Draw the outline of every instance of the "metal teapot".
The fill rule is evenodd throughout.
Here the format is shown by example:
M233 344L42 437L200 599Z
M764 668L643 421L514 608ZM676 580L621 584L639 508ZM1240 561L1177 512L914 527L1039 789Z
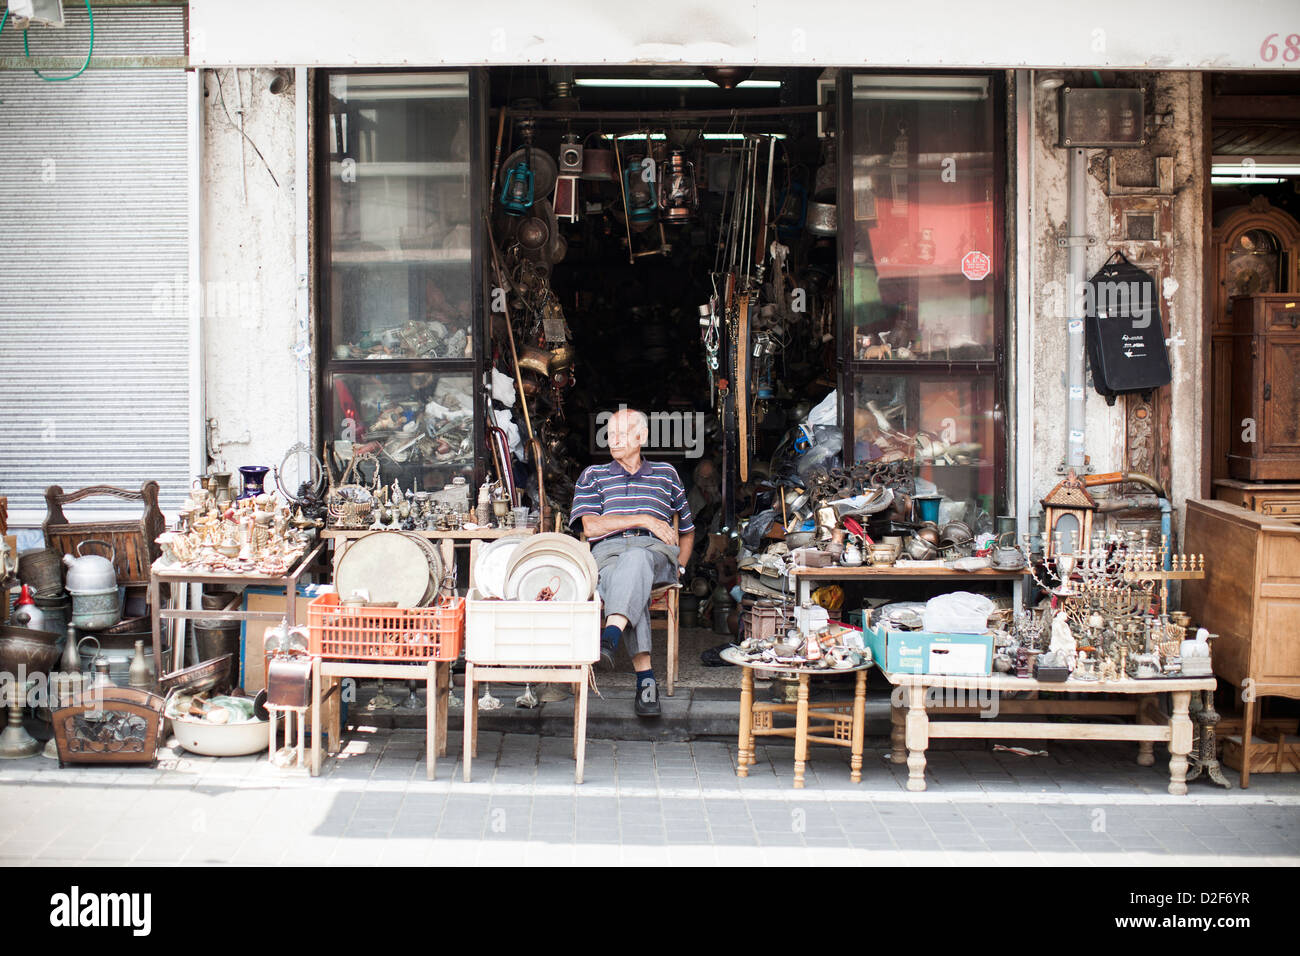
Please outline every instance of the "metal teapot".
M75 549L77 556L65 554L62 560L68 569L66 575L66 589L71 593L108 589L116 589L115 558L115 549L107 542L95 540L86 540L78 543ZM82 550L86 544L98 544L107 547L113 555L112 559L97 555L83 555Z
M1025 566L1025 557L1021 550L1015 543L1015 532L1011 531L999 535L991 556L992 567L998 570L1018 570ZM1010 544L1004 544L1003 540L1010 538Z
M101 630L117 624L121 619L121 608L114 566L116 555L115 550L108 542L88 540L78 543L76 550L77 556L64 555L63 560L68 569L66 576L66 589L72 597L72 612L71 623L84 630ZM107 546L113 555L111 559L96 555L82 555L82 548L89 543Z

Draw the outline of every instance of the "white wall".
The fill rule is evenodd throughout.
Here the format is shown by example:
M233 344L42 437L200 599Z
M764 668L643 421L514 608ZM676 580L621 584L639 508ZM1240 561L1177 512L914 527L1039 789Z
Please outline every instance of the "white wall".
M294 87L277 96L268 91L274 73L269 69L238 70L244 105L245 140L239 134L234 70L202 71L205 92L201 216L201 257L206 417L218 423L209 438L230 471L249 464L278 465L291 444L309 438L309 422L302 420L299 397L308 377L310 355L295 356L297 328L295 237L295 97L306 93ZM218 95L217 71L220 75L231 123ZM246 200L241 181L241 167L246 181Z
M1201 348L1203 251L1201 74L1168 72L1144 75L1144 83L1154 89L1155 113L1172 112L1172 124L1157 129L1146 148L1114 151L1122 164L1141 181L1147 168L1154 182L1154 156L1173 156L1175 189L1172 276L1178 288L1160 304L1167 337L1177 332L1186 342L1169 348L1173 370L1170 448L1171 494L1176 508L1200 493L1201 455ZM1063 73L1034 72L1036 130L1031 148L1034 195L1030 226L1032 320L1032 384L1033 394L1031 511L1060 478L1056 470L1066 453L1066 320L1058 315L1049 282L1066 286L1067 252L1056 240L1067 235L1067 150L1058 147L1058 90L1045 81L1062 78ZM1109 407L1088 379L1086 393L1086 449L1093 473L1128 470L1124 458L1124 400ZM1105 245L1111 229L1107 196L1107 150L1089 150L1087 233L1098 241L1087 249L1085 279L1095 273L1114 249ZM1027 317L1021 316L1021 329L1029 329ZM1138 85L1127 80L1118 86Z

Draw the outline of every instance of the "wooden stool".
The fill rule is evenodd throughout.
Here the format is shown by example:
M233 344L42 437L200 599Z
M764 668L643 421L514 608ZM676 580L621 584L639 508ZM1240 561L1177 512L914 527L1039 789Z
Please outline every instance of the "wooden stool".
M326 660L314 656L312 679L312 735L311 776L319 775L321 756L322 720L328 725L330 753L336 753L340 750L341 723L340 715L341 678L374 677L405 679L424 679L426 683L426 775L428 780L434 780L436 756L446 754L446 731L451 662L430 661L426 663L397 664L393 663ZM328 714L322 717L323 708L328 708ZM330 686L328 690L323 689L327 681Z
M565 683L577 685L574 695L574 726L573 755L576 761L575 783L582 784L585 754L587 707L587 691L591 675L592 664L550 665L476 664L467 662L465 670L463 780L470 783L472 758L477 753L477 700L474 690L475 683Z

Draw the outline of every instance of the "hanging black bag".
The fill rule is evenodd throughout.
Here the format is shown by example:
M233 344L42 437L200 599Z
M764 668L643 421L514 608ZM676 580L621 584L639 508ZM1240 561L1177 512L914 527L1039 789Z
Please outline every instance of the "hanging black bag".
M1171 382L1172 373L1159 306L1159 296L1154 278L1117 251L1085 286L1086 340L1094 387L1112 406L1118 394L1138 392L1148 393Z

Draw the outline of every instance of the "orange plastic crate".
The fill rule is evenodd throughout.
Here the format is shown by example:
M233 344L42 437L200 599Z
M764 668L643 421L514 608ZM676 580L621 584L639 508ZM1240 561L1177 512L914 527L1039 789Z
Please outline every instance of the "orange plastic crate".
M311 653L325 658L383 660L410 662L434 660L455 661L461 652L465 633L465 599L461 597L443 598L434 606L413 608L340 607L338 594L325 594L314 600L308 607L308 616Z

